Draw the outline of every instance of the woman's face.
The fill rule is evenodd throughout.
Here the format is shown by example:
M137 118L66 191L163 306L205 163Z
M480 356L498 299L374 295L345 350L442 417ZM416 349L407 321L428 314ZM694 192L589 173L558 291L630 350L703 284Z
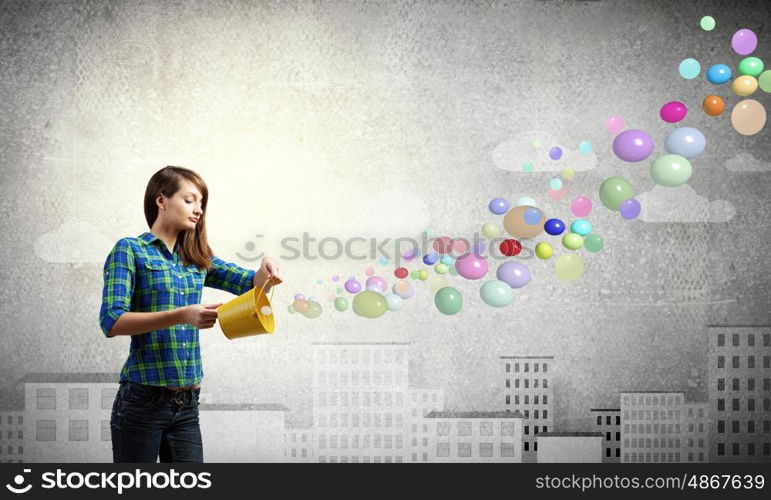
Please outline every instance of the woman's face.
M197 223L203 213L201 205L202 201L201 193L193 183L187 180L181 180L180 187L174 195L169 198L164 197L166 209L161 212L168 223L182 230L194 230Z

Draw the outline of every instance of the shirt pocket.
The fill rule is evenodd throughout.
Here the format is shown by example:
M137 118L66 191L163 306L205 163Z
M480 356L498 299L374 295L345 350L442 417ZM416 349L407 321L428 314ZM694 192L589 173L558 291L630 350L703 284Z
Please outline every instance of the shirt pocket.
M188 282L191 289L190 291L193 295L194 303L200 303L201 296L205 280L206 270L199 270L195 265L191 265L184 268L189 278Z
M146 259L138 265L140 284L143 290L167 293L172 291L174 287L171 275L169 264L161 260L155 259Z

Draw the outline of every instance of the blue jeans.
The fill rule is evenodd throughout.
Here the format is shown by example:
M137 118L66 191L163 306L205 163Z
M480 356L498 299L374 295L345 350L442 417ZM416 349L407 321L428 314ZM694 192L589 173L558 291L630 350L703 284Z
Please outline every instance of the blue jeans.
M133 462L155 463L160 455L161 463L178 462L203 462L203 452L198 410L200 389L174 392L166 388L139 384L123 381L120 386L113 404L111 419L111 430L113 457L114 463Z

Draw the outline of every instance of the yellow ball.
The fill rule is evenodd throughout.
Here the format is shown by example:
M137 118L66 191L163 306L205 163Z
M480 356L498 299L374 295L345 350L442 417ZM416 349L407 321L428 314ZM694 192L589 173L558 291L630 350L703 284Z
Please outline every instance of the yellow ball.
M424 269L422 269L418 271L418 277L421 281L425 281L428 279L429 275L428 271Z
M482 229L482 233L485 238L491 239L496 237L500 235L500 228L497 224L492 222L488 222L483 225Z
M566 168L568 169L563 170L562 175L565 180L570 180L574 179L575 175L575 171L571 168Z
M732 89L735 94L742 97L748 96L752 94L757 90L758 86L758 81L753 77L748 75L744 75L736 78L732 83Z
M564 247L571 250L578 250L583 244L583 237L575 233L569 232L563 237L562 242Z
M549 243L545 242L541 242L536 245L535 250L536 256L542 260L546 260L552 257L553 253L553 248Z
M440 262L436 264L434 268L436 273L441 275L446 274L449 270L448 266Z

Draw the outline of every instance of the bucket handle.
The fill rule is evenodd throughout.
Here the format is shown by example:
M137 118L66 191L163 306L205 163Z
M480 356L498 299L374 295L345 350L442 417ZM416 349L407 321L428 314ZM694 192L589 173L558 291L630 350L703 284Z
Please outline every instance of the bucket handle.
M265 286L267 285L269 281L273 281L272 278L268 278L270 279L266 279L261 287L255 302L258 302L261 296L264 291ZM275 287L271 287L271 294L269 299L268 299L271 304L272 304L273 298L273 294L275 290Z

